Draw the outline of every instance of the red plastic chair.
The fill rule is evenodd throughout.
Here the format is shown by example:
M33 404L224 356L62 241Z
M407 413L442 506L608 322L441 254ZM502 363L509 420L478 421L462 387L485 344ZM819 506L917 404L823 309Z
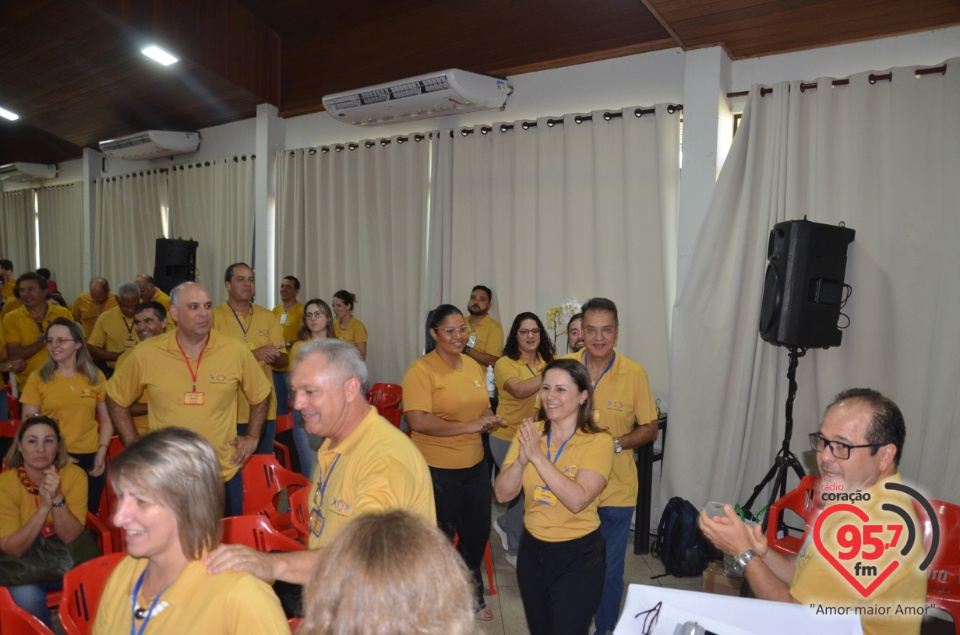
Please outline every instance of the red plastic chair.
M274 453L280 465L287 469L292 469L291 454L290 447L275 440L273 443ZM276 435L281 433L293 430L293 414L285 414L283 415L277 415L276 422Z
M77 566L66 573L64 577L63 601L59 604L58 615L62 626L67 635L89 635L93 629L93 624L104 588L110 575L116 567L128 554L122 553L114 553L100 557Z
M8 403L8 416L12 419L20 419L19 407L19 403L17 398L13 396L13 394L7 390L6 392L6 396Z
M485 547L484 557L486 565L489 588L489 595L493 596L497 594L497 591L495 587L490 541L488 540ZM455 533L453 543L455 548L459 541L459 535Z
M305 545L277 531L270 523L264 515L246 515L242 516L222 518L223 534L223 544L241 544L266 553L272 551L297 551L306 549Z
M0 437L15 439L21 422L17 417L12 419L4 420L0 420Z
M92 530L101 554L105 555L114 554L112 535L110 531L98 517L88 511L86 515L86 522L85 527ZM48 608L54 608L61 605L65 596L63 590L49 590L47 594L46 600Z
M400 385L388 383L376 383L367 391L366 396L368 402L376 407L379 414L390 422L399 429L401 426L401 417L404 411L400 406L402 399L402 388Z
M960 633L960 563L960 506L937 500L930 500L939 526L939 540L937 552L927 570L927 604L934 604L937 608L950 614L953 620L955 629ZM925 510L915 503L915 510L919 520L925 553L929 551L932 539L932 524Z
M0 587L0 635L53 635L52 631L48 628L37 618L15 604L6 587Z
M309 534L309 516L310 510L308 497L310 492L310 488L306 487L297 490L289 496L289 504L291 512L291 520L298 533L300 539L306 542Z
M796 555L802 546L804 536L813 526L823 506L817 502L816 493L819 488L820 477L807 475L803 478L796 489L786 494L773 504L768 511L769 520L766 535L769 545L777 551L786 555ZM799 532L799 536L788 535L781 527L782 514L787 511L792 512L801 518L806 523L803 529L786 526L786 529L794 529Z
M280 493L286 489L289 496L299 489L310 487L311 481L305 477L280 466L273 455L253 455L243 467L243 512L247 515L260 514L266 516L277 530L291 537L296 537L298 533L292 522L290 511L280 511L279 506Z

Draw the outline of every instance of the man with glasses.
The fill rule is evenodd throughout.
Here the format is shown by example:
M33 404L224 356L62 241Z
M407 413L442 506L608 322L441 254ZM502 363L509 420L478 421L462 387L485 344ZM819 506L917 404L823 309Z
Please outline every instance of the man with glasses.
M48 326L56 317L63 317L69 320L74 319L69 310L46 300L47 280L35 272L27 272L18 277L16 285L21 306L3 317L4 338L7 343L7 354L11 360L22 360L26 363L16 375L18 391L22 392L29 374L40 368L48 358L45 333Z
M430 472L422 455L408 438L379 414L366 400L363 389L368 377L366 366L354 345L339 340L325 339L303 343L293 361L292 387L296 394L294 407L302 413L306 430L326 438L318 453L319 465L309 498L310 506L308 551L265 554L240 545L221 545L205 559L209 572L217 573L230 569L249 572L265 581L280 580L296 584L304 584L316 563L319 549L327 545L360 514L403 508L436 523L435 507Z
M656 407L645 370L640 364L624 356L615 349L619 330L618 312L615 302L605 298L592 298L582 305L584 348L565 357L578 359L589 370L594 390L594 421L614 438L615 454L611 476L601 494L599 503L600 531L605 541L607 566L602 597L595 618L596 633L603 634L613 631L619 616L624 584L625 557L631 521L635 509L638 490L637 470L633 450L655 440L658 432Z
M815 544L810 530L797 557L788 557L770 548L758 524L752 530L743 523L729 505L724 506L725 517L712 518L702 511L699 523L705 536L725 553L735 557L757 598L825 607L850 607L847 612L860 615L865 634L919 633L922 615L904 615L901 609L923 607L926 596L926 574L918 568L925 555L921 539L905 556L900 552L906 540L906 519L884 505L895 507L907 515L914 528L920 529L910 497L902 492L886 489L885 484L900 484L898 468L905 439L904 419L896 404L875 390L860 388L843 391L827 408L819 432L810 435L822 481L815 493L815 504L823 503L825 518L819 533L825 551L834 556L832 563ZM842 503L853 504L864 516L847 511L828 512L830 506ZM867 589L893 566L893 571L865 596L849 579ZM855 535L862 543L862 549L849 555ZM837 563L848 572L847 578L836 569Z

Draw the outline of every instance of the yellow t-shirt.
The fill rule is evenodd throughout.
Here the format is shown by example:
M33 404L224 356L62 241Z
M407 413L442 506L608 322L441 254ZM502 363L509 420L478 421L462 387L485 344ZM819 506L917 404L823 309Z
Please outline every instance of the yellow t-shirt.
M367 331L363 323L354 316L351 315L350 319L346 327L340 327L340 320L335 318L333 323L335 338L352 343L353 344L368 342L368 336Z
M67 308L48 302L46 315L39 325L24 306L11 312L3 318L4 337L7 343L17 343L23 346L35 343L46 331L51 322L58 317L63 317L69 320L74 319ZM18 390L22 391L30 373L40 368L48 358L47 349L43 347L26 360L26 365L23 371L16 374Z
M2 309L0 309L0 320L4 317L9 313L21 307L19 300L15 298L12 298L4 302Z
M278 321L271 311L256 305L252 305L253 310L251 314L244 318L235 313L228 304L224 303L213 310L213 327L225 335L242 343L251 351L267 344L283 346L284 342L282 330ZM275 390L273 390L273 368L264 362L257 362L266 378L270 381L271 391L266 420L275 420L277 409ZM238 401L237 422L241 424L249 422L250 403L242 395Z
M607 430L612 437L620 437L629 433L633 428L634 421L643 426L657 420L656 407L646 374L642 366L615 350L612 364L594 388L594 419L598 426ZM600 496L600 507L635 507L638 488L637 470L633 451L624 451L614 457L613 471L606 487ZM588 351L584 350L564 356L583 362Z
M144 415L133 417L133 422L139 435L142 436L149 432L149 420L147 415ZM131 348L124 351L116 361L116 367L118 368L127 360L134 349ZM148 401L145 389L135 403L143 404L147 404Z
M155 336L136 346L107 384L107 394L122 407L127 407L147 391L149 428L155 430L173 426L184 427L195 431L210 442L218 456L224 481L231 479L239 468L230 464L236 450L229 443L237 437L236 402L240 392L252 403L258 403L269 396L273 387L261 371L253 354L241 344L213 329L199 360L191 358L188 365L176 339L176 331ZM189 404L189 394L195 391L203 396L199 405ZM195 386L191 373L191 367L197 375Z
M557 499L553 505L537 501L537 488L545 488L545 483L533 463L528 463L524 468L522 479L524 495L524 527L537 539L548 542L568 541L587 535L599 527L599 495L581 512L574 514ZM556 467L573 480L580 469L589 470L609 479L613 463L614 447L612 437L605 432L590 434L578 430L569 440L557 457L556 452L564 441L551 438L551 457ZM504 470L517 459L519 452L519 442L515 439L511 444L504 462ZM547 435L542 435L540 448L547 455ZM537 429L543 432L543 422L537 422Z
M38 510L38 496L29 494L20 482L16 469L10 469L0 474L0 537L9 536L25 525ZM81 524L85 524L88 502L88 480L85 471L73 464L69 463L60 470L61 488L68 508ZM45 522L53 523L52 509Z
M504 335L503 330L500 324L487 314L481 320L474 329L469 319L466 320L468 331L468 339L475 334L476 338L472 348L480 352L499 357L502 353L504 340Z
M97 369L97 375L100 381L97 385L92 385L87 377L79 372L72 377L64 377L55 371L50 382L42 382L38 371L33 372L28 379L21 398L21 403L37 406L41 414L51 416L58 420L63 439L69 452L76 454L93 453L97 451L99 443L99 425L95 417L97 404L105 402L106 380L102 372Z
M135 347L139 340L134 330L134 319L126 317L122 312L121 307L117 306L106 311L97 319L93 329L87 339L87 343L113 353L122 353L124 350ZM112 368L116 366L116 361L109 361L108 366Z
M156 608L150 617L145 632L154 635L179 635L187 633L201 633L205 635L236 635L240 634L289 635L289 626L278 598L270 586L250 574L229 570L216 574L208 574L202 560L191 561L169 587L163 591ZM138 629L145 623L141 620L134 621L131 599L137 582L149 562L146 558L128 557L121 561L110 577L102 595L93 629L93 634L108 635L127 632L134 623ZM150 604L146 603L142 590L137 599L137 607L148 609Z
M461 369L452 369L433 351L414 361L404 374L402 384L405 412L420 411L429 413L448 421L462 422L478 419L490 406L486 386L485 371L473 359L461 354ZM476 433L442 437L413 432L410 437L423 454L429 466L447 469L471 468L483 459L483 449L481 435Z
M16 299L14 291L16 287L16 279L12 277L12 279L3 283L0 293L3 297L3 302L5 303Z
M308 500L314 502L318 483L324 483L321 508L323 520L319 537L312 530L309 536L309 549L318 549L333 540L350 520L364 513L380 512L392 509L403 509L419 515L435 525L436 515L431 476L423 456L404 434L377 413L375 407L371 407L357 427L335 448L331 448L332 440L327 437L318 452L318 473Z
M303 311L303 305L298 301L290 311L284 313L282 304L278 305L273 308L273 312L281 326L283 335L284 342L292 344L297 341L297 333L302 321ZM280 372L285 372L290 370L289 364L281 369L276 369Z
M924 557L922 537L904 557L900 553L908 532L903 530L895 547L884 549L878 559L868 560L862 557L866 551L875 551L874 546L864 542L860 556L849 560L836 559L866 588L877 576L858 576L855 571L856 564L873 566L881 574L896 561L898 567L866 598L836 570L814 544L812 529L807 534L797 559L794 574L790 584L790 593L800 603L806 605L818 604L831 607L849 607L849 614L854 614L856 606L874 610L874 615L860 614L865 635L918 635L923 615L897 615L897 607L923 607L927 591L927 575L918 568ZM882 505L889 503L907 513L914 527L919 527L912 498L903 493L885 489L886 482L900 483L899 472L864 490L871 500L858 502L853 505L865 512L871 525L876 525L881 530L870 537L883 545L893 543L894 531L891 526L906 530L904 521L896 512L883 510ZM841 527L850 524L863 536L863 521L851 512L839 511L824 519L820 534L826 552L834 555L849 551L850 545L840 547L837 538ZM890 608L886 615L878 615L877 606ZM827 502L825 513L837 502Z
M499 427L491 431L491 435L497 438L508 441L513 439L517 433L521 422L526 418L536 418L539 407L539 391L524 399L518 399L510 395L504 388L505 383L511 379L527 380L540 375L546 364L538 354L536 364L529 364L521 358L517 360L513 360L505 356L499 358L494 366L495 382L499 398L497 413L506 421L508 425Z
M155 288L155 292L152 300L157 302L161 304L169 314L170 303L170 299L168 295L159 288Z
M89 339L97 320L101 314L112 308L119 306L116 295L110 291L107 299L102 306L98 306L92 297L89 291L80 294L77 298L73 306L73 318L80 323L85 338Z

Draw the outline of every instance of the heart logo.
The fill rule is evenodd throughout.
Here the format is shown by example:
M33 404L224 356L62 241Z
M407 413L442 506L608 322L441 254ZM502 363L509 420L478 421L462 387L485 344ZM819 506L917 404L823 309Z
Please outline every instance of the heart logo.
M853 505L844 503L830 506L819 515L814 527L814 541L818 550L826 559L865 599L897 569L900 563L896 560L889 564L874 580L869 586L864 587L856 577L842 565L836 557L826 549L821 538L821 529L826 518L836 513L845 512L853 513L865 523L869 522L869 517L865 511Z

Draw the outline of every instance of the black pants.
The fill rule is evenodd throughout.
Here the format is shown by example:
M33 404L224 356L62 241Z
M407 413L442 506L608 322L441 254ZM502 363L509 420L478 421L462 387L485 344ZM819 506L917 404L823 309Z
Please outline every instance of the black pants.
M106 470L98 476L91 475L89 471L93 469L95 463L96 453L85 453L83 454L71 453L70 456L77 460L77 465L87 473L88 485L88 511L97 516L102 494L105 487L106 481Z
M453 539L455 533L459 535L457 549L470 572L475 586L478 610L486 605L483 599L483 583L480 570L491 528L491 500L492 492L489 469L484 460L469 468L457 469L430 468L434 492L438 527Z
M606 564L605 543L598 530L577 539L556 543L537 540L525 528L521 537L517 566L517 579L530 635L586 635L602 594Z

